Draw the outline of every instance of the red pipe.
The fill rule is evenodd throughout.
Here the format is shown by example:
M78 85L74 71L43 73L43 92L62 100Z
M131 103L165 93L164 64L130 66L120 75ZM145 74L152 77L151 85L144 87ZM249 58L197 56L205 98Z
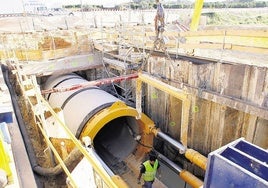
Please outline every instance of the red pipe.
M120 82L126 80L135 79L133 78L138 78L138 74L136 73L134 74L132 74L121 76L111 78L107 78L98 80L90 81L86 83L83 84L73 85L69 87L61 88L53 88L41 91L42 94L46 94L60 92L64 92L78 89L83 88L85 88L93 86L97 86L101 85L108 84L116 82Z

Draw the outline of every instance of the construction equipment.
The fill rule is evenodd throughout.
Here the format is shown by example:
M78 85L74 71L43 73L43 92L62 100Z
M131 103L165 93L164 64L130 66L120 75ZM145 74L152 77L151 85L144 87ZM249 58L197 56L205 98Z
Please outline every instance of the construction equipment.
M248 142L244 138L240 138L210 153L208 159L208 166L205 177L204 188L211 188L218 187L216 188L234 187L238 187L253 188L251 187L266 188L268 185L268 151L261 148Z
M194 13L193 14L191 23L190 28L191 31L197 31L200 20L202 8L203 8L203 1L205 0L196 0L195 3Z

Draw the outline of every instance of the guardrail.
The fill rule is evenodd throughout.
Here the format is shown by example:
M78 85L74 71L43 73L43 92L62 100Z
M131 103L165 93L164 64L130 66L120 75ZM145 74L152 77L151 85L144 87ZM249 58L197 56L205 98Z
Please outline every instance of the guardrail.
M36 119L36 124L43 136L46 142L47 146L51 149L53 153L63 170L67 176L71 186L73 187L77 187L77 184L72 176L71 172L69 170L55 147L50 140L49 136L46 134L46 130L44 129L45 121L44 112L49 111L66 133L75 146L83 155L93 167L95 175L94 178L100 177L102 182L101 185L104 187L109 187L114 188L118 187L114 181L119 179L116 177L110 177L108 174L95 158L90 155L86 149L81 143L71 132L68 128L62 121L48 103L43 97L38 89L36 79L33 75L29 78L24 75L20 75L19 71L17 71L19 79L18 83L19 83L20 87L22 90L23 95L30 106L33 112ZM30 97L34 96L37 102L36 106L31 100ZM31 88L33 89L27 90L25 88ZM27 87L26 86L22 83L27 83Z

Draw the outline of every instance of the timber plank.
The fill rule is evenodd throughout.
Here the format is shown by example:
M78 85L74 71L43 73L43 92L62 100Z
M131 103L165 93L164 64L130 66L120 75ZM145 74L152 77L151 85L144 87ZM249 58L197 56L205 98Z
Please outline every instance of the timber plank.
M251 66L247 65L246 64L245 69L243 81L243 85L241 89L242 90L241 93L241 98L243 99L247 99L248 97L248 93L251 74Z
M244 121L244 123L242 131L242 136L245 137L246 141L247 139L248 141L253 143L254 136L255 134L256 124L258 117L253 115L247 114L245 114Z
M194 145L194 130L195 118L195 114L191 113L190 112L190 117L188 118L190 118L188 130L188 143L189 147L193 147ZM194 69L194 67L192 63L189 63L188 80L189 85L193 85L194 83L194 78L193 74L194 75L196 71L196 69ZM191 111L194 105L195 107L196 101L196 96L194 95L190 95L191 106L192 108L191 107Z
M173 138L177 140L181 140L180 136L181 128L182 105L182 101L172 96L170 96L169 99L169 105L167 109L166 110L167 117L169 117L167 123L167 131Z
M239 36L254 37L264 37L268 38L268 30L237 30L230 29L226 30L226 35L231 36Z
M209 102L199 98L197 98L195 105L196 106L192 106L192 111L191 111L195 116L196 121L195 122L194 130L195 134L193 138L194 144L194 148L198 150L199 151L206 151L208 146L206 142L207 142L209 134L206 133L208 133L210 129L209 124L209 118L206 117L210 117L210 108L207 108L210 106Z
M263 48L246 46L236 45L229 43L214 43L206 41L206 42L201 41L203 42L189 43L178 43L178 47L180 48L187 49L209 49L220 50L220 49L237 51L242 52L247 52L259 54L268 54L268 48Z
M265 149L268 149L268 120L262 119L258 119L256 126L255 134L254 136L253 143Z
M264 82L266 81L267 68L259 67L256 69L257 73L257 81L254 97L252 100L255 103L261 106L263 106L263 102L268 93L268 91L267 87L264 86L268 83Z
M203 100L206 105L205 108L205 115L204 113L206 131L205 134L205 140L203 146L202 152L206 155L211 152L212 138L212 134L214 126L212 123L211 118L213 116L212 107L212 102L205 100ZM204 111L199 112L202 113L202 112Z
M222 145L225 145L231 142L236 139L236 133L239 125L237 119L238 121L238 118L239 114L237 110L227 107L225 111L225 115L224 120L225 121L222 134Z
M258 83L258 68L256 67L252 67L251 70L250 80L249 82L248 97L247 99L250 101L254 101L256 92L256 90Z
M224 70L226 70L226 74L224 75L228 75L228 80L226 86L224 90L224 94L228 96L231 96L237 98L241 98L242 94L243 83L245 71L245 66L243 65L226 65L222 67L224 68L228 68Z
M229 44L243 46L255 47L262 48L268 48L268 37L255 37L237 36L196 36L189 36L187 37L186 38L186 42L189 43L206 43L214 43Z
M222 30L208 30L192 31L180 32L180 34L179 35L184 37L193 36L238 36L255 37L268 37L268 31L264 29L262 30L238 30L230 29L226 30L220 29Z
M211 84L211 88L212 90L217 92L218 93L222 93L221 90L220 74L221 70L221 63L219 62L214 65L214 69L213 73L214 71L213 79Z
M225 95L229 93L227 87L228 89L228 84L230 81L229 82L230 77L230 73L231 71L232 65L228 65L230 64L223 66L221 66L220 78L221 82L221 94ZM227 92L226 90L227 88ZM229 90L231 90L230 88Z
M211 117L211 123L213 127L211 135L212 144L211 145L211 149L212 151L217 149L221 146L222 138L222 133L224 125L224 114L225 108L220 105L216 103L212 103L211 110L211 111L213 115Z
M196 114L194 113L192 113L194 109L194 108L196 105L196 97L192 95L190 96L191 106L191 112L189 118L190 118L189 122L188 131L188 147L193 148L194 148L195 144L195 139L194 139L196 134L195 133L195 128L196 118Z
M41 62L27 62L29 63L23 65L22 70L21 70L23 74L28 75L32 75L41 76L54 74L59 73L64 74L62 73L72 72L76 70L80 70L98 67L102 65L99 54L90 54L88 55L84 55L72 56L60 59L43 61Z
M237 118L237 127L236 129L234 138L238 138L242 137L242 131L244 122L244 118L245 114L244 112L238 111Z

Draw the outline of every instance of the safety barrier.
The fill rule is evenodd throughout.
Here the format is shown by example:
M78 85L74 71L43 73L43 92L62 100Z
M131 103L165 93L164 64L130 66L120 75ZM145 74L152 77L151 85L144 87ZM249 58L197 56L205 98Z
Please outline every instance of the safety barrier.
M118 180L118 176L110 177L108 174L95 158L90 155L86 149L62 121L48 103L43 97L38 89L38 87L34 75L30 78L26 78L28 79L27 83L32 83L33 92L26 91L22 83L22 81L19 83L26 97L26 102L30 105L37 120L37 125L43 136L46 142L46 143L53 153L68 178L69 184L72 187L78 187L71 173L65 164L63 160L48 136L44 128L46 123L44 116L44 112L50 112L60 126L61 126L75 146L79 150L92 166L94 170L94 178L98 178L95 180L102 183L97 184L103 187L107 187L116 188L118 184L118 181L120 186L122 182ZM32 103L29 97L34 95L38 101L37 106ZM18 77L22 78L21 75Z
M208 166L205 177L204 188L211 188L218 187L216 188L237 187L250 188L254 187L263 188L268 188L268 164L267 166L268 159L268 152L265 150L244 140L244 138L240 138L222 147L217 150L210 153L208 159Z

